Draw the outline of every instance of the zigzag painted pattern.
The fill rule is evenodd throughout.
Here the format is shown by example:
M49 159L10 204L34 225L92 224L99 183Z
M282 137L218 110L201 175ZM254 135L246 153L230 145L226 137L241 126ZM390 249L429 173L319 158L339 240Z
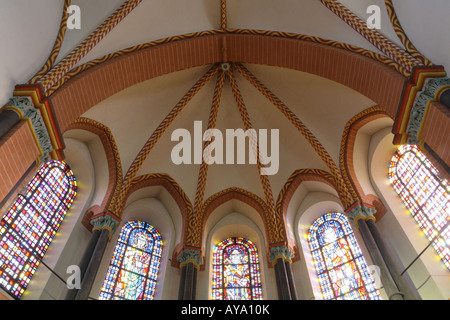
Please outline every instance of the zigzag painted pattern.
M217 81L214 92L213 100L209 117L207 129L211 129L215 128L219 107L225 76L224 71L220 71ZM194 205L194 214L198 214L201 208L203 201L207 175L208 168L208 164L202 158L202 162L199 171L198 179L197 184L196 195ZM203 150L212 142L210 141L206 141L203 146Z
M46 92L49 97L52 94L73 77L93 67L110 60L130 53L168 43L189 39L213 35L226 34L240 34L253 35L270 36L289 39L301 40L325 45L341 49L362 55L387 65L399 73L407 77L410 75L410 71L405 68L392 59L366 49L361 48L356 46L343 43L318 37L303 35L293 33L276 31L241 29L226 28L226 29L202 31L198 32L164 38L118 51L93 60L66 72L57 79L55 81L52 86L48 88Z
M276 232L276 235L272 235L276 238L286 239L283 221L280 217L276 215L272 190L268 176L260 174L262 166L260 159L260 155L259 146L255 137L249 137L250 143L253 147L255 149L257 162L258 171L263 189L267 208L269 212L268 220L268 224L272 232ZM232 71L228 69L227 73L229 82L233 92L233 94L237 103L241 118L244 124L244 129L247 130L253 128L252 124L241 94Z
M49 57L44 65L41 69L28 83L31 84L35 84L43 76L49 72L53 66L59 54L66 33L67 27L67 22L69 15L67 10L71 3L71 0L65 0L62 17L58 34L54 45Z
M412 71L413 67L421 64L419 60L407 53L403 49L387 38L375 29L369 29L364 21L336 0L320 0L326 7L338 16L356 31L362 35L367 40L389 57L405 68L408 72Z
M353 203L352 194L349 193L337 166L334 161L320 142L292 111L277 97L267 88L246 68L241 64L235 64L237 70L270 101L276 106L291 123L295 126L314 149L324 162L331 172L333 176L338 189L338 192L344 204L349 206Z
M45 92L46 92L56 83L79 61L99 43L109 32L133 10L142 0L129 0L117 10L86 39L80 44L67 56L55 66L44 76L40 80Z
M385 0L386 9L392 25L398 37L406 49L408 53L418 60L422 62L423 65L432 65L434 64L430 61L419 52L411 42L404 31L399 21L397 16L393 5L392 0Z
M364 110L355 116L347 122L343 132L341 141L339 163L343 179L348 189L352 191L353 195L353 199L362 202L362 195L359 194L353 182L348 173L346 162L346 158L348 142L350 132L353 125L358 121L367 117L371 115L380 114L386 115L386 113L380 106L375 106Z
M133 180L142 164L145 160L150 152L164 132L194 96L217 72L219 68L218 66L213 66L208 72L197 81L194 85L182 98L163 120L142 148L128 170L125 176L123 185L116 191L118 195L115 202L112 203L111 211L118 215L122 212L127 193L132 181Z

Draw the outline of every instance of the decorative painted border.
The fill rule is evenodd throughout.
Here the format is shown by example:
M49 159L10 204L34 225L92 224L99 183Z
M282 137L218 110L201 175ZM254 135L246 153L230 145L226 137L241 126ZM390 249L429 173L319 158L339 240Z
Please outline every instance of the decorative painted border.
M336 164L327 151L316 137L287 106L266 87L246 68L241 64L238 63L234 65L239 72L282 112L285 117L293 124L310 144L329 169L332 174L338 188L338 192L346 208L347 207L356 200L352 198L343 180L342 176Z
M40 155L38 162L45 162L51 160L64 160L63 150L65 147L61 132L56 118L54 112L50 99L44 97L41 85L19 85L15 87L13 95L5 109L11 109L17 112L21 119L28 119L30 127L36 142Z
M450 88L450 78L446 77L442 77L438 78L427 78L424 83L422 90L417 93L410 112L408 124L406 131L408 138L407 142L410 144L422 144L421 137L424 122L427 116L430 104L439 100L439 97L442 92Z
M244 202L254 208L259 214L263 221L268 242L270 243L274 241L274 234L270 228L268 221L271 215L270 215L266 204L264 200L252 193L244 189L236 187L231 187L216 193L208 198L203 204L201 214L197 215L197 221L196 225L197 229L193 231L193 236L197 237L197 244L200 248L203 229L211 213L222 204L234 199Z
M142 2L142 0L128 0L118 9L104 22L68 55L49 71L39 80L43 87L45 92L48 94L48 90L56 83L74 66L104 38L110 31L132 11L136 6Z
M226 0L220 0L221 2L221 27L222 29L226 29L227 27L227 15L226 4Z
M40 114L39 110L35 108L31 98L27 96L21 97L12 97L9 101L8 106L4 109L15 111L19 116L20 120L26 121L29 127L34 139L39 152L38 163L42 162L43 163L47 162L51 160L50 154L53 150L53 148L44 122Z
M98 136L103 146L108 164L109 172L109 181L107 190L103 201L100 207L102 211L106 210L113 200L114 195L114 191L118 186L122 184L123 177L123 173L121 161L117 145L110 129L105 125L92 119L84 117L79 117L69 128L69 130L76 129L86 130Z
M50 71L54 64L58 56L64 40L65 35L67 28L67 21L69 16L68 9L71 3L71 0L65 0L64 4L62 17L60 25L58 34L54 45L49 57L44 65L41 69L28 83L33 84L37 83L45 74Z
M218 76L214 91L213 99L208 122L207 129L211 129L215 128L222 92L225 79L225 72L221 71ZM196 192L194 206L194 212L196 213L200 211L203 201L204 197L204 193L206 185L206 181L208 169L208 164L202 159L202 163L201 163L198 176ZM207 146L212 142L208 141L203 143L203 152Z
M191 202L188 197L178 183L168 174L163 174L156 173L139 176L133 179L130 187L127 191L124 202L128 199L131 194L140 189L151 186L161 186L165 188L176 202L180 210L183 222L182 227L181 243L175 248L174 252L180 252L185 246L189 246L193 248L200 247L195 245L195 241L192 241L193 237L195 238L196 234L192 234L191 228L192 228L193 207ZM121 210L119 217L124 213ZM175 261L171 262L175 264Z
M188 39L199 38L207 36L225 34L232 34L253 35L268 36L287 39L300 40L321 44L356 53L387 65L407 78L412 73L392 59L366 49L344 43L339 42L318 37L304 35L286 32L274 31L243 29L239 29L225 28L227 29L211 30L198 32L164 38L124 49L115 52L93 60L82 65L65 72L50 86L46 90L47 96L51 95L73 77L93 67L106 62L110 60L130 53L165 44Z
M229 81L233 94L235 98L242 121L244 125L244 129L248 130L253 128L249 115L238 86L232 71L230 68L227 72L227 78ZM260 174L262 166L260 159L259 147L257 141L256 144L251 142L250 143L256 149L257 159L257 167L265 197L266 204L268 209L274 216L276 213L274 209L274 200L271 186L267 175ZM252 137L249 138L252 140Z
M188 103L195 95L218 71L218 66L213 66L206 74L202 76L186 94L182 98L163 120L144 145L128 169L123 180L123 184L116 188L114 200L111 204L110 210L119 215L122 213L126 195L137 173L150 152L164 132L181 112Z
M393 128L394 140L393 142L395 145L406 144L408 139L407 130L411 112L414 103L417 95L423 89L428 78L441 78L446 76L446 72L442 66L427 66L422 67L415 67L410 77L404 86L401 98L395 119Z
M416 66L421 65L421 62L383 35L375 29L369 29L364 21L342 4L335 0L320 0L328 9L334 13L372 44L389 57L395 61L409 72Z
M299 169L294 171L290 176L285 183L278 196L276 204L276 210L280 213L281 217L285 215L289 202L295 191L303 181L318 181L326 184L333 188L338 193L336 184L333 175L326 171L319 169ZM343 203L344 207L346 205Z
M408 53L418 60L424 65L432 65L434 64L430 61L417 50L407 36L400 23L396 13L393 5L392 0L385 0L385 4L387 11L389 17L394 30L403 45Z
M383 108L375 106L364 110L356 115L347 122L342 135L339 160L340 169L343 179L346 184L348 189L352 194L353 199L362 203L365 201L365 195L356 177L353 167L353 154L354 138L361 126L370 121L382 117L389 117Z

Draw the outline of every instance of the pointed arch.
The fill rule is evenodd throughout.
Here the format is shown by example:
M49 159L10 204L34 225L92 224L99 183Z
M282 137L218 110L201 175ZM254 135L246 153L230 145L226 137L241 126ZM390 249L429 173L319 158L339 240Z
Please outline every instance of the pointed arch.
M58 84L57 90L49 93L62 132L79 116L104 99L134 84L169 73L198 66L223 62L222 44L225 39L227 44L227 59L232 62L250 63L281 67L311 73L337 82L347 86L370 98L381 106L391 117L395 117L398 105L398 99L402 92L405 76L388 66L392 61L386 64L376 54L354 47L319 38L286 33L252 30L228 29L225 31L207 31L168 38L126 49L101 58L68 72L62 78L63 83ZM337 57L326 66L318 58L316 62L303 58L311 56L327 56L332 54ZM120 78L117 70L133 70L136 63L144 66L131 74L120 71ZM109 79L121 79L121 81L103 81L105 77ZM78 94L79 90L90 93L83 95ZM261 52L272 52L268 55L261 55ZM183 55L182 52L190 52L190 55ZM160 65L161 59L166 64ZM151 63L140 63L145 60ZM283 55L275 54L283 51Z
M276 209L281 215L281 216L285 217L289 203L291 199L295 192L302 182L307 181L317 181L322 182L328 185L337 191L334 178L331 174L323 170L319 169L300 169L293 172L288 179L281 190L278 197L276 205Z
M117 146L113 135L109 128L103 124L89 118L83 117L79 117L75 122L70 125L68 130L80 129L90 132L98 136L103 146L107 161L109 176L108 186L102 202L100 205L95 205L86 211L82 224L89 230L93 229L90 223L90 218L91 216L105 211L111 202L112 201L113 193L118 184L122 183L123 175L121 161Z
M380 106L374 106L363 111L356 115L346 123L342 136L340 150L339 161L340 171L349 191L350 189L353 193L353 197L361 204L368 204L372 206L376 204L377 212L378 212L377 219L382 217L386 210L377 197L373 195L366 195L362 188L360 183L358 180L354 167L354 156L355 139L360 129L369 122L389 116Z
M201 222L196 225L201 227L191 231L196 235L196 242L201 246L202 237L205 225L209 217L214 210L221 205L227 202L235 199L244 203L256 210L264 223L265 232L268 243L271 244L274 238L273 231L268 224L267 218L268 212L265 202L259 197L243 189L236 187L232 187L221 191L209 197L204 203L200 216Z

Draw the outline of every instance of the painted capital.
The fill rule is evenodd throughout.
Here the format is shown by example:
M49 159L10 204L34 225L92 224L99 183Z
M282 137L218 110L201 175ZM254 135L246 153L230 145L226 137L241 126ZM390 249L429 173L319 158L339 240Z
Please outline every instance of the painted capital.
M96 230L100 230L107 229L109 232L109 237L111 238L120 222L120 219L111 212L107 211L108 212L103 212L99 214L92 217L90 222L93 226L93 230L98 229Z
M194 263L194 266L198 268L202 263L203 259L200 250L186 249L184 249L177 258L177 260L180 264L182 266L190 262Z
M441 93L450 88L450 78L446 77L442 77L438 78L430 78L426 79L423 87L421 91L417 92L410 114L408 125L406 131L409 137L407 141L409 145L410 144L420 144L420 130L427 112L430 103L434 101L438 101Z
M276 262L280 257L284 260L288 260L290 261L294 256L294 255L290 249L285 245L280 245L282 246L275 246L270 248L269 261L272 263Z
M375 220L374 214L376 213L376 209L365 206L364 205L356 204L355 206L346 213L349 220L354 222L356 224L357 220L362 218L363 220L371 219Z
M35 137L37 141L38 147L40 151L40 161L44 163L51 160L50 154L53 150L53 146L44 121L39 110L40 109L35 108L34 104L31 98L27 96L17 96L10 98L8 108L9 109L15 111L19 116L21 120L29 119Z

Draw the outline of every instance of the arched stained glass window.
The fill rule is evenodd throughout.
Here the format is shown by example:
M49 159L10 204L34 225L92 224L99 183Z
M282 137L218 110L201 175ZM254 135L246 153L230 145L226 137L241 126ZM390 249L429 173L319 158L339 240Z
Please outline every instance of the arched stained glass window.
M381 299L378 291L375 287L366 262L349 223L345 215L340 213L327 213L314 221L307 235L307 239L321 292L324 300L341 299L348 300L365 299Z
M414 145L402 145L397 151L392 158L389 170L389 179L395 190L403 201L405 205L428 239L448 269L450 268L450 185L447 180L439 178L437 170L420 150Z
M2 219L0 226L0 286L7 292L17 299L21 298L38 266L74 199L77 189L75 177L67 164L60 161L50 161L43 165L26 188L24 194L20 194Z
M161 236L156 228L145 222L139 221L128 221L122 228L101 290L100 297L101 300L108 300L112 299L121 300L152 300L155 294L157 281L161 260L163 241Z
M212 300L262 300L262 289L260 272L259 257L256 245L247 239L238 237L225 239L214 248L212 266L213 270L212 277Z

